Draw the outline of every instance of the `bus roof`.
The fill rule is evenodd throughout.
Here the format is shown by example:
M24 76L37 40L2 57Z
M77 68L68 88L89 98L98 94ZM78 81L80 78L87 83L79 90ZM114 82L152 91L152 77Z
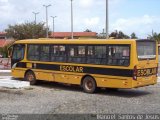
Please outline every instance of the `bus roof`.
M21 40L15 41L14 45L15 44L23 44L21 43L26 44L118 44L116 43L121 44L130 44L136 41L136 39L49 39L43 38L45 39L40 38L42 39L31 39Z
M155 40L145 39L51 39L42 38L38 39L32 39L18 40L13 43L18 44L38 44L36 43L43 44L50 44L48 43L55 44L130 44L136 41L151 42L156 42Z

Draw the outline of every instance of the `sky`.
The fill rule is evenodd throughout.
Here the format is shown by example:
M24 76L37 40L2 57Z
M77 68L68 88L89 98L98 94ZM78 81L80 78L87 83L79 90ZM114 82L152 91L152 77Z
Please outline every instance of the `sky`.
M55 19L55 32L71 32L71 21L70 23L71 17L71 8L71 0L0 0L0 31L4 31L8 26L9 24L12 25L19 24L27 22L34 22L34 14L31 12L40 12L37 16L37 22L45 22L46 18L45 13L45 9L43 5L51 4L52 6L48 8L48 17L50 30L52 30L52 26L53 20L50 16L57 16ZM110 33L116 30L120 30L129 35L134 32L140 38L146 38L147 36L152 34L152 30L155 32L160 33L160 0L108 0L109 4L108 6L109 12L109 33ZM106 0L73 0L73 5L74 27L74 32L81 32L89 29L94 32L101 33L105 27L106 11Z

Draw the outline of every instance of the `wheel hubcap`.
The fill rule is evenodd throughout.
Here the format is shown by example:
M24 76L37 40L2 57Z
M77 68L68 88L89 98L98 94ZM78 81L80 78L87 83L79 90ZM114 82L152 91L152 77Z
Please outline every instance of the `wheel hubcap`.
M27 77L28 81L33 81L34 80L34 76L32 74L28 74Z
M85 85L85 86L87 90L91 90L93 88L93 84L91 80L88 80Z

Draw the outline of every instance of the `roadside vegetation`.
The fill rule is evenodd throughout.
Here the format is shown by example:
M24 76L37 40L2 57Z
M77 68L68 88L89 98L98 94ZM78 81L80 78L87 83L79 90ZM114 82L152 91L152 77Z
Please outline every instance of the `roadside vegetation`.
M8 56L8 48L10 45L10 44L4 47L0 47L0 57L7 58Z
M26 23L13 25L9 25L7 29L5 30L7 37L12 38L16 40L29 39L44 38L46 35L46 30L45 23L39 23L35 24L35 22L30 22L32 23ZM51 33L50 31L49 34Z

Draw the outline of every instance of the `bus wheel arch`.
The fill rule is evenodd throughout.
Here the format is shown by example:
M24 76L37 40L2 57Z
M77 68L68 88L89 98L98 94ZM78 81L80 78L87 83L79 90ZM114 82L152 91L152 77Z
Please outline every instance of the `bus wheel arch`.
M24 80L27 81L29 81L31 85L32 85L36 84L37 80L36 82L36 77L34 72L33 71L29 69L29 70L26 71L24 76Z
M97 84L95 78L93 76L89 75L86 75L82 77L81 81L81 85L84 91L84 92L89 93L95 93L97 88Z

